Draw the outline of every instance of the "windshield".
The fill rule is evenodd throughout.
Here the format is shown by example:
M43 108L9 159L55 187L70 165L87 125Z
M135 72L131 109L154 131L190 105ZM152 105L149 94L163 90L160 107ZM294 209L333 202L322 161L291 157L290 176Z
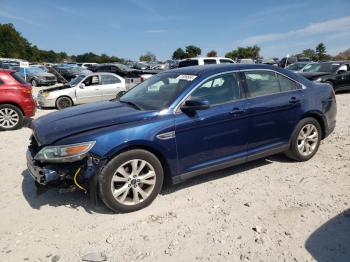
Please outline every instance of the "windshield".
M74 87L80 83L80 81L82 81L85 77L85 75L80 75L76 77L71 80L68 84L73 87Z
M70 72L75 73L80 73L85 69L83 69L79 67L70 67L72 68L67 68Z
M314 64L309 64L305 66L302 70L304 72L330 72L332 73L336 71L340 64L338 63L312 63Z
M286 67L286 69L293 70L298 70L299 69L299 65L295 63L293 64L292 64Z
M159 111L168 107L173 101L197 76L195 75L184 75L179 73L167 72L165 73L158 74L148 79L144 82L138 85L132 89L120 98L120 102L132 103L138 107L143 110L155 110Z

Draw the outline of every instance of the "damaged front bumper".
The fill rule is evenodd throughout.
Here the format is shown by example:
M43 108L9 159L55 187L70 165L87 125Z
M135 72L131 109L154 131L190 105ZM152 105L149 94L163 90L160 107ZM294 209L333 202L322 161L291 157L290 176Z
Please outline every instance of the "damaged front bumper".
M39 185L47 187L52 186L57 187L62 192L71 192L80 189L86 192L89 191L94 195L96 194L97 184L97 175L104 165L105 161L94 156L90 155L76 162L70 163L46 163L38 161L34 159L35 153L30 147L26 152L27 166L29 173L36 183Z

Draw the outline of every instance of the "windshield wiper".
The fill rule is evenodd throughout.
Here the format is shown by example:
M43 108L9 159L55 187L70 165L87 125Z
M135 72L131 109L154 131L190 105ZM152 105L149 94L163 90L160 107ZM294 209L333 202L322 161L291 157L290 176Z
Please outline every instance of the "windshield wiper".
M142 110L142 108L135 103L130 101L119 100L119 102L128 104L129 105L137 109L138 110Z

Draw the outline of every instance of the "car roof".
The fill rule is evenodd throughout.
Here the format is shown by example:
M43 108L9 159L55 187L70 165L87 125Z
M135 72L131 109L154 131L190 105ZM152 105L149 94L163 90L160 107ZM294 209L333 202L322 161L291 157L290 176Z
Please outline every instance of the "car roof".
M228 71L242 70L253 69L268 69L277 70L278 72L278 68L279 67L262 64L215 64L211 65L208 65L192 66L173 69L165 72L169 72L169 71L178 73L183 74L201 75L204 74L213 74Z

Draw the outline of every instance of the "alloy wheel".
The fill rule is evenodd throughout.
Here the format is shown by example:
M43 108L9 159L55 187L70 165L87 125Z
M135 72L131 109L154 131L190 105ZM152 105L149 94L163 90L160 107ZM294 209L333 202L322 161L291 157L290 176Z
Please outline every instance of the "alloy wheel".
M304 156L308 156L312 154L314 151L317 145L318 141L318 131L316 127L312 124L306 124L300 131L297 140L297 147L300 154Z
M10 108L5 108L7 107L0 109L0 127L5 129L9 129L15 127L18 123L20 119L20 117L16 111Z
M148 162L144 160L138 159L134 159L129 161L128 161L118 167L112 178L111 183L111 191L116 201L124 205L135 205L140 203L147 199L151 194L155 186L156 182L156 175L154 167Z

